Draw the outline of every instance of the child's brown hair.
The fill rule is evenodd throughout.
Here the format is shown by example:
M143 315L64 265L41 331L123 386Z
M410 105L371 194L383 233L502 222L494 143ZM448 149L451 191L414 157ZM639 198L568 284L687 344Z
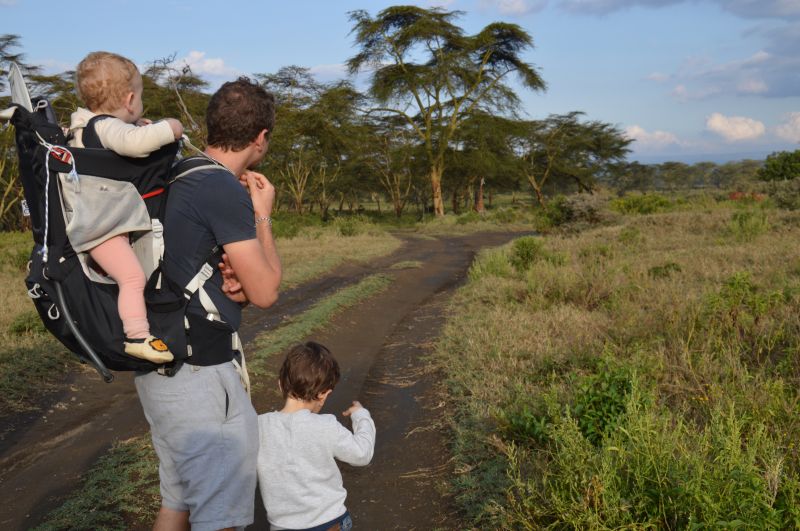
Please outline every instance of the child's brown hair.
M315 401L320 394L333 389L340 379L340 370L337 362L330 352L325 346L309 340L309 342L295 346L290 349L279 372L279 381L284 398L290 397L305 401Z
M88 54L79 64L76 71L77 88L79 96L90 111L97 112L112 112L122 105L127 94L134 90L134 85L137 79L141 80L141 76L135 64L127 58L110 52L100 51Z

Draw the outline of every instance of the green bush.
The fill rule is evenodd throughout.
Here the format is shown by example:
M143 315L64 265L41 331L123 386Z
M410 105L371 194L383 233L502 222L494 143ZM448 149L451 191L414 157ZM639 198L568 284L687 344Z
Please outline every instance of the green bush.
M474 282L488 276L492 276L504 278L512 276L513 270L507 254L503 249L497 250L485 250L480 252L470 268L468 274L470 280Z
M661 279L670 278L673 273L679 273L683 270L678 263L672 262L668 262L664 264L659 266L654 266L648 269L648 276L655 279Z
M509 261L516 270L520 272L528 270L536 261L543 258L546 254L543 250L543 243L540 238L532 237L523 237L515 240L512 245Z
M786 181L774 181L769 183L767 187L767 194L777 207L789 210L800 210L800 179L793 179Z
M639 229L635 227L625 227L620 233L619 237L619 241L625 245L634 245L638 244L642 242L643 238Z
M344 237L350 237L366 233L375 228L375 226L367 219L360 216L348 216L346 217L337 217L334 222L334 226L337 227L339 234Z
M736 240L741 241L748 242L769 231L770 226L768 222L765 210L757 209L759 210L744 210L733 213L731 221L728 227L730 233Z
M657 194L632 194L611 201L610 205L611 209L624 214L639 214L641 215L667 211L672 208L673 204L669 199Z
M540 445L546 441L549 422L548 416L536 413L530 404L519 404L501 412L499 418L505 437L510 440L518 443L527 444L534 443Z
M476 223L482 221L483 217L475 211L470 211L465 213L458 216L455 222L460 225L465 225L471 223Z
M499 209L490 211L488 216L489 220L497 223L506 224L516 222L519 218L519 214L517 210L512 208L501 208Z
M800 174L800 149L792 152L783 151L770 154L766 159L763 167L759 169L757 176L760 180L767 181L775 181L796 179Z
M593 445L599 445L606 433L617 426L618 420L624 411L631 388L630 374L628 370L604 365L598 373L587 376L576 382L575 398L571 408L571 416L575 418L582 433Z
M323 225L322 219L318 216L310 214L304 214L300 215L293 213L285 212L281 212L273 216L273 234L276 238L289 239L293 238L299 235L302 230L309 227L318 227Z

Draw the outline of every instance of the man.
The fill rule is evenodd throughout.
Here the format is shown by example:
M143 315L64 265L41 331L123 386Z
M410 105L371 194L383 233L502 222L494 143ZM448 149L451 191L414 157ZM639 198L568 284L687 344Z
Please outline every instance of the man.
M250 170L264 159L274 125L275 108L273 96L246 78L224 84L211 98L207 112L208 144L205 153L209 167L188 173L170 185L165 221L165 273L182 287L188 283L218 245L224 250L224 266L207 281L204 288L219 312L220 319L235 331L240 325L242 304L248 302L265 309L276 301L282 270L271 232L271 214L275 189L264 176ZM228 360L210 365L207 359L200 365L195 354L171 378L154 372L136 376L137 390L151 428L154 446L159 457L162 505L153 529L207 531L240 527L253 523L258 438L257 417L235 363ZM196 296L191 299L187 313L201 317L206 315Z

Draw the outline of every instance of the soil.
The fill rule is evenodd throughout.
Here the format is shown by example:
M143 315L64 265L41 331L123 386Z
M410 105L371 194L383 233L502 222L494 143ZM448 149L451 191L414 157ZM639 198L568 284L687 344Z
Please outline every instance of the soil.
M322 412L335 413L346 426L350 423L339 414L357 399L371 412L379 432L373 462L363 469L342 465L349 509L359 529L460 529L456 511L443 486L451 473L440 376L426 358L445 320L444 309L450 294L463 280L476 252L483 247L501 245L519 233L483 233L456 237L427 238L409 237L397 253L366 264L346 265L323 277L283 293L279 302L268 311L246 310L241 334L245 344L263 330L279 326L283 319L296 315L332 293L378 271L395 279L385 292L341 312L314 338L330 348L342 367L342 379ZM117 441L146 433L148 428L138 401L131 374L117 373L115 383L105 385L93 371L71 375L62 392L45 397L46 405L39 413L0 418L0 529L25 529L35 526L78 485L82 474ZM267 385L253 399L257 411L262 412L280 407L276 392ZM257 496L255 524L250 529L268 529L264 508ZM418 260L420 267L392 269L394 263ZM281 360L274 356L267 364L274 373Z

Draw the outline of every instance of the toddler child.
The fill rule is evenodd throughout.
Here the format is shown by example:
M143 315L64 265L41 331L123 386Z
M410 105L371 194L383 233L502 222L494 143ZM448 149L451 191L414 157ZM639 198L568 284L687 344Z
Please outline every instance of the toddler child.
M124 349L127 354L156 363L164 363L172 360L173 356L164 342L150 334L144 299L145 274L130 245L129 232L151 230L151 222L144 203L132 183L121 183L110 191L111 186L107 183L98 189L106 193L79 194L93 199L72 205L73 209L90 209L92 222L67 225L70 242L76 252L87 251L100 268L119 285L118 308L125 336ZM184 129L179 121L171 118L155 123L142 119L143 109L142 97L143 81L137 67L127 58L108 52L93 52L81 61L76 72L78 93L87 108L79 108L72 114L70 128L73 138L69 144L76 147L102 147L128 157L144 157L181 137ZM97 115L109 115L104 118L88 123Z
M258 480L271 529L308 530L350 530L353 523L344 504L346 494L336 459L357 466L364 466L370 463L374 449L376 430L369 412L357 401L342 415L351 417L354 432L350 431L338 422L334 415L318 413L340 378L339 365L326 347L313 341L293 347L289 352L279 372L279 385L285 399L283 410L259 415L260 449L258 459Z

